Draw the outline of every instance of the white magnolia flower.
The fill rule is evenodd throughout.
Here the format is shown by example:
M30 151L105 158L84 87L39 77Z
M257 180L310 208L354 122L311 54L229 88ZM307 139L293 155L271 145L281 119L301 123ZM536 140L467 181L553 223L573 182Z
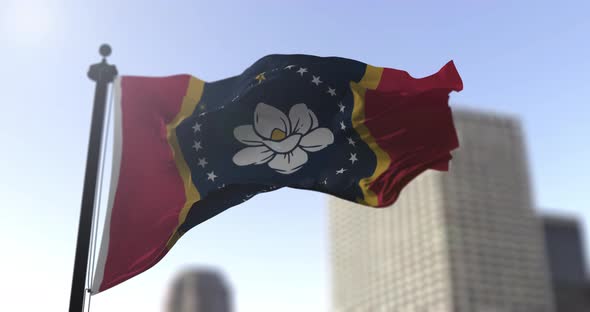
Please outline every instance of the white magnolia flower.
M282 174L290 174L300 169L308 160L307 152L316 152L335 142L333 134L328 128L319 128L317 116L302 103L291 106L288 117L282 112L276 108L260 102L256 107L254 117L254 124L238 126L234 130L234 135L237 140L249 146L241 150L233 156L233 161L236 165L241 166L267 164L271 168Z

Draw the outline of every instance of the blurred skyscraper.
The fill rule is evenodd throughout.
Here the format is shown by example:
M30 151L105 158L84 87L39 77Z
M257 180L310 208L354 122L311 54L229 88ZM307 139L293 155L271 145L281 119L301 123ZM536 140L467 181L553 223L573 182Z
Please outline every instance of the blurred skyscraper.
M168 298L167 307L167 312L229 312L232 310L231 305L231 295L229 287L221 274L216 271L201 269L183 271L173 282Z
M336 311L461 312L543 312L554 311L541 225L533 209L524 143L519 122L513 118L467 111L455 111L454 117L461 144L460 149L455 152L450 171L445 173L430 171L422 175L408 185L395 205L384 209L374 209L332 198L329 205L330 221L333 305Z
M556 305L558 312L585 312L590 311L590 282L587 274L583 248L582 237L579 224L575 219L571 218L552 216L547 216L543 218L546 248L549 260L549 264Z

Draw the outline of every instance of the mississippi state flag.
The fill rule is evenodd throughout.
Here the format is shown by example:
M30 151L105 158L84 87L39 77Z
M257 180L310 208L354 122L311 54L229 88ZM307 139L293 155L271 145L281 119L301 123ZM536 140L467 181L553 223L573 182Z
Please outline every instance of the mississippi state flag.
M148 269L158 262L184 233L200 223L259 194L285 187L318 191L372 207L383 207L393 204L405 185L426 169L447 170L451 151L459 146L448 102L449 92L462 90L462 81L452 61L435 74L425 78L414 79L405 71L371 66L351 59L302 55L270 55L259 60L240 75L223 80L209 83L188 75L161 77L122 76L115 83L115 132L112 180L105 227L92 292L97 293L120 283Z

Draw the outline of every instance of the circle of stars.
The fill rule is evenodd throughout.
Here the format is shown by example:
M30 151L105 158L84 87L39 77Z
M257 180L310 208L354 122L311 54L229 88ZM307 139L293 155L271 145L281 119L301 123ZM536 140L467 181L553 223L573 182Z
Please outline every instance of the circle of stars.
M202 133L203 118L206 114L205 109L203 104L200 109L201 113L198 114L199 118L198 120L194 122L193 126L191 127L195 136L192 147L197 155L196 161L197 165L196 166L201 168L206 179L205 181L210 181L208 182L214 183L218 182L219 177L214 170L208 167L209 163L206 157L202 154L205 149L205 147L199 137ZM219 189L225 187L225 184L220 184L221 185L216 187Z
M318 88L321 88L325 82L321 80L321 75L317 75L314 73L309 72L309 68L292 64L284 67L283 69L292 71L294 68L296 74L305 79L307 77L312 85ZM360 161L357 155L356 146L357 141L349 136L345 137L348 144L354 151L349 153L349 158L345 159L350 162L349 165L353 166ZM324 87L325 93L329 95L329 97L335 97L338 95L338 91L330 85ZM337 113L345 114L347 107L341 100L337 104ZM341 167L333 173L337 176L344 176L347 171L349 171L349 168ZM348 128L343 118L338 124L339 129L346 134ZM328 177L319 178L319 185L328 186ZM345 115L340 115L342 119Z

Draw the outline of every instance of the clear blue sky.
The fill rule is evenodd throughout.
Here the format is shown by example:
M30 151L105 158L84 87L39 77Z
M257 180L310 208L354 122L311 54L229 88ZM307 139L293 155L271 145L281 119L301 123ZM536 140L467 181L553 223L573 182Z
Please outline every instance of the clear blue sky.
M99 1L48 1L4 0L0 6L0 174L1 310L65 311L68 302L94 84L85 77L88 65L98 61L97 48L103 41L112 44L114 52L109 61L117 65L120 73L151 76L189 73L210 81L238 74L255 60L269 53L301 53L354 58L374 65L405 69L415 76L429 75L453 58L464 81L464 92L451 94L451 103L515 115L523 119L536 204L543 210L578 215L590 229L589 191L590 127L590 59L590 1L568 1L292 1ZM148 272L93 298L93 311L116 311L131 308L135 311L161 311L165 290L177 269L189 265L210 265L223 268L235 290L236 311L325 311L329 306L329 288L325 196L310 192L284 190L257 197L201 225L186 234L165 259Z

